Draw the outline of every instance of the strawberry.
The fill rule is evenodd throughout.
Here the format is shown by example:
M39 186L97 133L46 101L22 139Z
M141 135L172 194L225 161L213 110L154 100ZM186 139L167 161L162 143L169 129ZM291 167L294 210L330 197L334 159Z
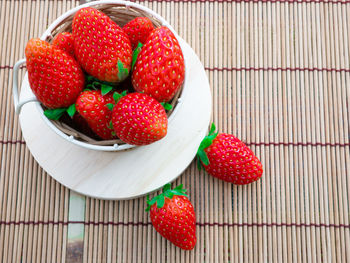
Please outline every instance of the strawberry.
M196 243L196 219L193 206L189 200L187 194L185 194L186 190L185 188L184 190L182 184L171 190L170 184L166 184L163 189L163 193L155 197L151 201L147 196L147 202L148 206L145 211L150 211L150 216L152 224L158 233L175 245L185 250L192 250Z
M81 9L75 14L72 25L72 29L74 40L74 50L75 56L86 72L102 81L117 82L124 80L127 76L131 66L132 54L131 46L128 37L122 29L113 21L108 16L94 8L89 7Z
M240 185L248 184L257 180L262 176L263 170L262 165L259 160L254 154L246 145L233 135L224 133L214 133L215 129L215 125L213 123L210 132L208 136L204 138L199 147L197 154L199 167L202 162L206 171L213 176L222 180Z
M74 56L74 43L73 36L71 33L67 32L63 32L59 34L53 39L52 44L53 45L68 53L69 55Z
M84 75L77 61L65 52L40 39L30 39L27 44L25 49L26 61L30 86L37 99L48 108L52 109L66 107L74 103L79 94L82 90L84 86Z
M71 119L73 128L75 128L79 131L83 133L91 138L98 139L95 132L92 130L86 120L77 112L76 112Z
M82 92L76 101L76 107L77 111L87 122L90 127L100 138L108 140L116 138L115 134L111 126L110 126L112 111L108 108L108 104L113 104L114 102L113 96L109 93L103 96L100 91L91 91L87 90Z
M154 99L145 94L139 93L130 93L119 100L113 109L112 118L112 123L117 136L126 143L136 145L146 145L159 140L167 134L167 127L168 123L165 111L162 105Z
M148 37L154 28L154 27L150 19L146 17L137 17L126 24L123 28L124 31L128 36L130 40L132 47L134 50L139 42L143 44L145 43Z
M184 80L185 72L184 58L179 44L173 33L165 26L154 29L151 33L138 56L132 75L132 82L136 91L143 92L161 102L166 102L172 99L175 94L180 88Z

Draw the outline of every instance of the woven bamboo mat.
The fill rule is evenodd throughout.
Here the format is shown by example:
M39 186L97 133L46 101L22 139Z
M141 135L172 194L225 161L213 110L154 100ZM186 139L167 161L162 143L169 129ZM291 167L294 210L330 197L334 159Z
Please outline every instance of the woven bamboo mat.
M197 170L193 162L175 183L182 183L187 187L197 215L197 245L192 252L181 251L159 236L152 227L146 213L144 198L121 202L104 201L78 196L56 182L35 162L22 138L17 116L14 114L11 91L12 85L12 68L16 60L23 58L25 44L30 37L39 36L52 21L80 2L61 0L12 1L0 0L0 156L1 160L0 187L0 262L251 262L350 262L350 145L349 141L350 119L350 1L307 1L297 2L278 0L257 1L221 0L216 1L156 0L142 3L162 15L193 48L205 66L209 78L213 96L213 120L221 131L235 134L249 145L263 163L264 173L262 180L247 186L239 187L219 181Z

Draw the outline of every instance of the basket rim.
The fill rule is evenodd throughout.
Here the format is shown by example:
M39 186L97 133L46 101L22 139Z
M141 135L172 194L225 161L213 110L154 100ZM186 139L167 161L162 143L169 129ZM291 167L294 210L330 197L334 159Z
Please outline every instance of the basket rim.
M91 2L81 5L69 10L60 16L52 23L49 26L41 36L40 39L45 40L48 38L52 38L52 32L67 18L74 14L82 8L87 7L91 7L104 4L113 5L125 5L127 8L132 7L137 8L151 15L160 21L162 26L168 27L173 33L181 46L184 40L180 37L169 23L161 16L152 10L142 5L128 1L120 0L101 0ZM78 140L71 135L66 134L55 126L44 114L43 108L41 106L39 102L36 105L41 116L46 124L57 134L62 137L66 140L72 143L91 150L104 151L120 151L139 147L139 146L127 144L119 145L120 144L108 145L96 145L85 142ZM176 113L178 106L174 110L168 119L168 123L170 123ZM184 81L182 91L182 95L184 95L185 88ZM178 100L178 104L181 104L181 96ZM186 65L186 59L184 56L185 63Z

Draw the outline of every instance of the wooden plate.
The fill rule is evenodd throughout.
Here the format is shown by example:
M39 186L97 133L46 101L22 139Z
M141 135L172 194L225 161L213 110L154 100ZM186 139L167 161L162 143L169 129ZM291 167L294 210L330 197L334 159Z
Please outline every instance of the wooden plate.
M23 136L31 153L44 170L56 180L67 187L79 193L95 198L115 200L135 198L144 195L161 187L165 184L174 180L184 171L194 158L198 147L206 132L210 121L212 103L209 84L204 68L193 50L183 39L179 39L185 58L186 73L183 93L180 104L175 108L173 120L169 124L167 137L151 145L138 147L128 150L117 152L107 152L91 150L72 144L55 133L44 121L40 114L37 102L28 103L24 105L19 116ZM27 97L30 92L27 74L23 80L20 98Z

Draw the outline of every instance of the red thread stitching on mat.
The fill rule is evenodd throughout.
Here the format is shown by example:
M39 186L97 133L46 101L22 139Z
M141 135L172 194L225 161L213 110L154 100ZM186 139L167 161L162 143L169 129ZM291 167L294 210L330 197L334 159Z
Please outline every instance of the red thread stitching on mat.
M0 144L25 144L25 141L15 140L17 141L1 141L0 139Z
M251 146L320 146L343 147L350 146L350 143L318 143L320 142L314 143L308 142L304 143L300 142L295 143L289 142L267 142L269 143L261 142L251 142L249 143L245 143L246 145ZM10 141L12 140L6 141L1 141L0 139L0 144L25 144L25 141L18 141L20 140L14 141Z
M261 1L255 0L138 0L140 2L147 2L145 1L152 2L177 2L186 3L188 2L195 3L199 2L204 3L208 2L229 3L234 2L238 3L245 2L250 3L248 2L257 3L261 2L264 3L269 3L267 2L276 3L320 3L341 4L346 4L350 3L350 1L342 1L336 0L338 1L320 0L301 0L297 1L291 0L259 0ZM130 0L131 2L135 2L136 0Z
M260 143L256 142L253 142L249 143L245 143L246 145L251 146L333 146L331 147L339 146L341 147L350 146L350 143L343 143L345 144L337 143L314 143L308 142L304 143L300 142L295 143L289 142L271 142L267 143L261 142Z
M205 226L234 227L294 227L319 227L332 228L330 227L337 228L350 228L350 225L340 224L329 224L319 223L321 224L311 223L308 224L304 223L298 223L300 224L294 223L207 223L209 222L203 223L197 222L196 225L201 227ZM84 222L86 221L11 221L7 222L3 221L0 221L0 224L7 225L50 225L48 224L57 225L79 224L90 225L102 225L107 226L105 225L121 226L119 225L126 226L149 226L152 224L149 222L103 222L99 221L99 222L90 221Z
M320 72L324 71L329 72L350 72L350 69L340 68L341 69L329 68L302 68L298 67L294 68L286 67L287 68L276 67L278 68L269 67L265 68L261 67L242 67L238 68L234 67L230 68L226 67L221 68L215 67L211 68L209 67L205 67L206 70L211 71L262 71L308 71L312 72L315 71ZM0 66L0 69L13 69L13 66L7 65L3 66ZM20 69L25 68L25 64L19 67L22 68Z
M0 69L13 69L13 66L6 65L4 66L0 66Z
M248 67L234 68L236 67L229 68L225 67L221 68L215 67L211 68L207 67L204 69L211 71L312 71L310 72L316 71L320 72L324 71L331 72L350 72L350 69L340 68L342 69L328 68L298 68L300 67L292 68L288 67L284 68L279 67L275 68L271 67L264 68L260 67L257 68L253 67Z

